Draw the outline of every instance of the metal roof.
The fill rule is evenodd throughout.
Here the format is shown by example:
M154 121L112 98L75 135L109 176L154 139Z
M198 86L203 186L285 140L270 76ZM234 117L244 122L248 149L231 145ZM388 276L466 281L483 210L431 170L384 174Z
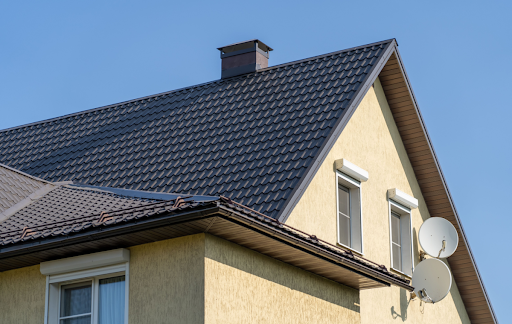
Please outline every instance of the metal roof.
M307 170L313 163L346 109L352 102L385 50L394 40L389 40L300 61L241 76L208 83L15 128L0 131L0 162L33 175L52 181L73 181L91 185L148 191L171 192L213 196L224 195L271 217L276 217Z

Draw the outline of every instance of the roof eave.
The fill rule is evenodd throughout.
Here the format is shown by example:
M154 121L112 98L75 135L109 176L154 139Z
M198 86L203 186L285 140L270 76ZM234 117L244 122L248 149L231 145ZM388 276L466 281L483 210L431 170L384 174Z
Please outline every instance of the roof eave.
M157 214L132 221L105 226L101 225L81 232L19 242L0 247L1 271L9 270L9 264L16 264L16 267L33 265L40 262L116 248L137 245L170 238L201 233L209 233L287 263L357 289L368 289L395 285L408 290L413 290L406 280L397 279L394 275L375 266L371 267L360 262L345 253L324 248L315 241L308 241L309 237L302 237L278 230L270 224L276 221L268 217L261 221L248 210L214 201L200 204L194 208L181 207L170 213ZM311 260L302 265L305 256ZM288 253L280 254L284 249L288 249ZM308 264L314 264L315 268L308 268ZM329 274L322 273L319 267ZM295 252L295 258L289 258Z

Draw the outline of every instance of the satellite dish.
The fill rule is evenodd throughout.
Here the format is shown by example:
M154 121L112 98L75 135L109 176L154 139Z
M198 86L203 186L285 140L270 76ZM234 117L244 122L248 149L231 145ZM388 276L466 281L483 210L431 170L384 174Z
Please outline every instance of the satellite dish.
M435 303L441 301L447 295L450 290L452 282L452 278L450 270L444 262L438 259L432 258L423 261L418 264L413 274L411 283L414 288L414 292L423 302Z
M452 255L457 248L459 238L454 226L446 219L439 217L433 217L425 221L420 228L418 236L421 247L429 256L436 258L446 258Z

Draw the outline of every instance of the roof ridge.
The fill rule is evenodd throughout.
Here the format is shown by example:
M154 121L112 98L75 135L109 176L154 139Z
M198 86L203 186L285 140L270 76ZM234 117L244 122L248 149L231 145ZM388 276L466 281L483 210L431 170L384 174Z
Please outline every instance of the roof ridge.
M201 87L217 83L221 83L227 80L233 81L234 80L256 74L262 72L266 72L286 66L297 64L322 58L367 47L394 41L396 42L395 38L385 40L358 46L315 56L304 59L289 62L265 68L254 72L225 79L220 79L206 82L194 85L159 93L141 97L103 106L98 107L60 116L25 124L4 129L0 129L0 133L2 133L13 130L23 128L67 118L89 113L92 112L135 102L166 95L173 93Z

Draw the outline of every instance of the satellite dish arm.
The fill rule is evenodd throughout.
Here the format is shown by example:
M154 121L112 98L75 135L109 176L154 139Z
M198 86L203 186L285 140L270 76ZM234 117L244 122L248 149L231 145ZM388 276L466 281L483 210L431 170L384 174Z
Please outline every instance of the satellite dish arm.
M441 253L445 251L446 247L446 240L443 240L442 243L442 247L440 251L439 250L438 258L440 257Z
M429 297L425 288L424 288L420 290L419 291L419 292L421 299L425 300L427 302L432 302L430 303L434 304L434 302L431 297Z

